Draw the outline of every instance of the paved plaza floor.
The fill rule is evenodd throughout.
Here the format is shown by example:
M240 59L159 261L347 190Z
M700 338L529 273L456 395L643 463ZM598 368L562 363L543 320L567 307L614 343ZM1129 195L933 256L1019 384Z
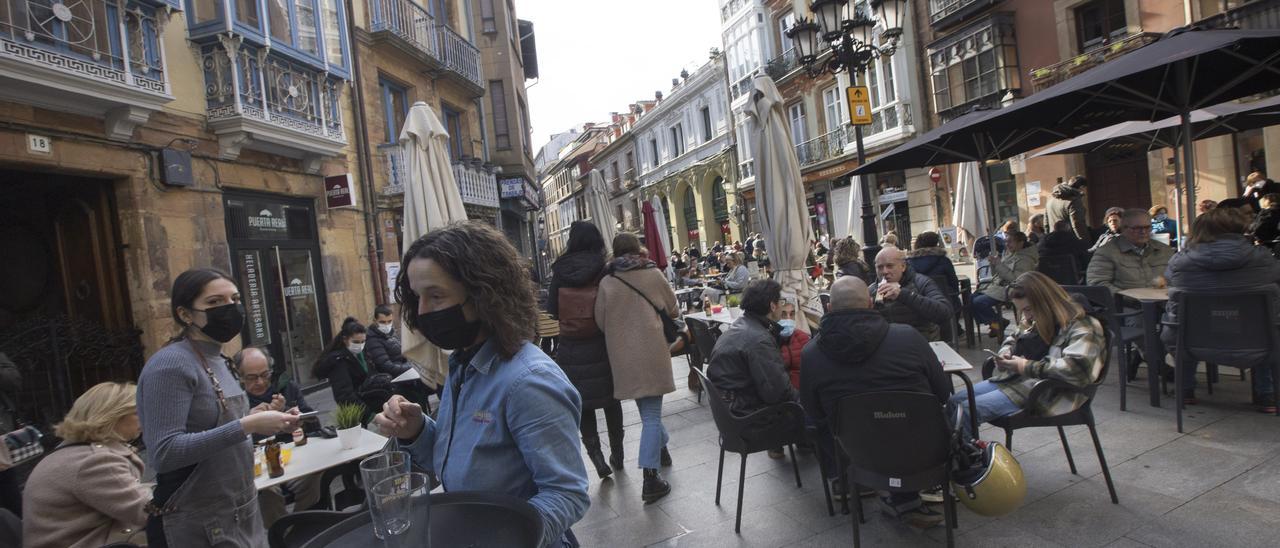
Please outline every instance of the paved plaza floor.
M1055 429L1049 428L1016 431L1013 452L1023 468L1029 489L1025 504L1013 514L997 519L981 517L960 507L956 543L962 546L1267 546L1280 546L1280 418L1255 412L1249 404L1248 383L1240 381L1235 369L1225 368L1212 396L1206 393L1201 372L1200 404L1188 407L1184 434L1177 434L1171 400L1165 397L1162 409L1148 406L1145 368L1129 387L1129 410L1121 413L1114 370L1093 403L1099 431L1121 504L1111 505L1087 429L1083 426L1066 428L1079 474L1071 474ZM815 455L798 454L803 488L796 488L790 458L774 461L762 452L748 458L741 535L734 532L739 456L727 454L721 505L714 504L719 437L708 406L683 386L688 367L684 357L672 359L679 389L664 398L663 419L669 434L673 466L662 471L673 487L670 496L647 506L640 501L642 478L636 462L640 431L639 416L632 401L624 403L626 469L601 482L589 464L591 509L573 529L585 547L679 546L704 547L733 546L848 546L853 543L850 515L827 516ZM920 546L946 543L942 527L921 533L880 514L872 498L863 500L868 522L861 529L865 546ZM981 437L1003 441L1003 431L984 425ZM979 364L983 353L963 347L958 350L973 364ZM598 412L601 438L608 440L602 414Z

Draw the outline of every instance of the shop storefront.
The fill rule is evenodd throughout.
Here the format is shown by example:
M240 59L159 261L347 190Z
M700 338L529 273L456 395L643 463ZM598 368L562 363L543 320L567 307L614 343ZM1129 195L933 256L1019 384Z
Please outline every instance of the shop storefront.
M227 192L224 199L228 243L232 259L233 274L241 291L246 313L245 330L242 334L245 345L261 346L270 349L277 370L302 383L313 382L312 368L329 341L328 311L314 207L311 200L286 198L263 194Z

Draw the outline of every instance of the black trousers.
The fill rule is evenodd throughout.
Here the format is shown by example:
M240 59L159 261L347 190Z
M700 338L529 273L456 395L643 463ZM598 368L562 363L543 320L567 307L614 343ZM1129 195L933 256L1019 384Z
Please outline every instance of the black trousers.
M603 407L610 441L611 445L615 443L620 443L623 437L624 431L621 403L617 400L612 400L610 404ZM580 429L584 446L590 448L599 446L600 442L596 417L596 409L583 408ZM618 450L611 447L612 450Z

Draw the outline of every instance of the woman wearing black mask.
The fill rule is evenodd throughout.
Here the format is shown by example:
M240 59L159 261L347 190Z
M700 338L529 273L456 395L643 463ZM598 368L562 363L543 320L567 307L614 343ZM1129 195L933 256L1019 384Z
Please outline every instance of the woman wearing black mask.
M526 263L502 233L483 223L463 222L432 231L412 244L404 255L396 290L404 323L442 349L453 350L436 420L425 417L421 407L396 394L374 420L384 434L396 436L418 465L435 473L447 491L488 491L526 498L539 512L545 525L541 547L577 546L568 528L583 516L589 504L587 476L578 445L581 397L557 364L530 341L536 331L537 315L536 302Z
M247 398L221 346L239 335L244 324L238 289L228 276L214 269L192 269L176 277L171 294L171 314L180 332L146 362L138 383L137 405L150 465L156 474L156 486L148 508L147 541L150 547L224 546L265 547L268 541L260 519L253 475L253 449L248 434L270 435L295 430L297 415L268 410L249 414Z

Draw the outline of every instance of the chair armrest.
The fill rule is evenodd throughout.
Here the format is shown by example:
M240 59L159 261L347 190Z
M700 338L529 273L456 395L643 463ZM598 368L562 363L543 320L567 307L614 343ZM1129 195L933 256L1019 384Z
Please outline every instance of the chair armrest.
M744 416L733 418L740 426L738 436L749 445L764 443L788 444L803 439L805 432L804 409L796 402L785 402L761 409Z
M1118 318L1132 317L1140 315L1143 312L1140 310L1135 310L1128 312L1115 312L1114 316Z
M1039 380L1033 387L1027 398L1027 402L1032 402L1039 401L1045 397L1049 391L1053 391L1077 394L1082 394L1089 395L1089 392L1096 387L1096 384L1091 384L1084 387L1078 387L1060 379L1048 378Z

